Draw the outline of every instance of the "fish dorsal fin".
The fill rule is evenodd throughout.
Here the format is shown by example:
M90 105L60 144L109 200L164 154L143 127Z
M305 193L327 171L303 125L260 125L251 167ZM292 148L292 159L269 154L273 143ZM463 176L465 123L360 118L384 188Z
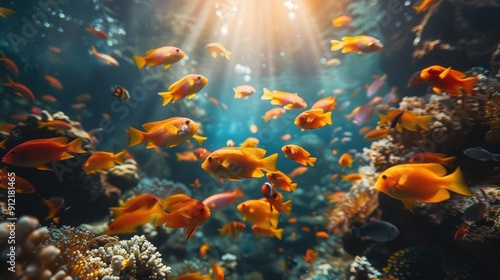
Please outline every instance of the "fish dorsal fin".
M221 164L222 167L226 169L228 169L230 167L231 163L231 162L226 159L225 158Z
M151 49L145 52L146 57L147 56L151 55L155 50L156 52L156 49Z
M418 165L426 169L427 169L435 174L440 177L445 176L447 172L445 167L443 165L436 163L423 163Z
M261 159L265 156L266 152L266 150L265 149L257 148L242 148L242 152L245 154L249 154L259 159Z
M50 142L57 143L62 145L66 145L68 141L68 138L63 136L59 137L58 137L50 139Z
M451 69L451 67L449 67L445 69L439 76L440 80L441 79L447 78L446 77L449 73Z
M143 124L143 129L147 132L149 132L157 127L163 123L165 121L157 121L155 122L151 122Z

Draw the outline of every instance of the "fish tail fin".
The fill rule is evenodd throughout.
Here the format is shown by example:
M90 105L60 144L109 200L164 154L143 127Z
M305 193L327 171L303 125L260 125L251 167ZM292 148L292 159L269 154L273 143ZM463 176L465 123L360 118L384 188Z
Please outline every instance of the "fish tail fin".
M115 154L114 157L114 161L120 164L123 164L125 159L125 156L127 152L125 149L121 149L123 150L120 152Z
M283 212L288 216L290 216L292 208L292 200L289 200L283 203Z
M331 47L331 51L337 51L343 48L344 48L345 44L344 42L337 40L332 40L330 41L332 45Z
M269 100L273 99L273 95L271 91L269 89L265 88L263 88L263 93L264 91L262 98L261 96L261 100Z
M243 197L244 195L244 194L241 187L237 187L234 191L234 196L240 198L238 197Z
M229 60L231 55L231 52L229 51L225 51L223 55L227 60Z
M449 167L453 167L454 165L454 163L456 158L455 156L451 156L451 157L444 158L442 164Z
M380 125L385 124L383 123L387 122L387 115L385 115L381 113L377 113L377 115L379 118L380 119L379 124Z
M15 11L7 8L1 7L0 10L0 16L5 19L7 19L11 16L17 12Z
M417 121L417 125L423 129L425 130L429 130L429 126L428 126L433 117L432 115L428 115L424 116L418 116L416 117Z
M278 155L277 153L271 155L270 156L263 159L262 160L262 169L269 172L276 172L277 170L276 166Z
M202 145L205 140L207 140L207 137L202 136L200 135L194 134L192 137L197 141L200 146Z
M164 106L171 102L174 97L171 91L167 92L160 92L157 94L163 98L163 102L162 106Z
M143 132L139 130L132 127L129 127L129 147L135 146L144 142L145 138L145 132Z
M1 142L0 143L0 149L1 149L5 150L6 148L6 143L8 139L7 137L6 139L5 139Z
M477 82L478 81L478 77L469 77L471 78L461 79L460 82L462 83L461 88L468 94L472 94L472 89Z
M160 225L164 224L170 220L171 216L171 214L165 212L161 212L163 213L159 215L161 216L155 218L153 225L156 227L160 226Z
M2 83L2 85L7 86L12 86L13 82L12 78L9 76L7 76L7 82Z
M275 237L279 239L280 240L282 239L283 229L283 228L281 229L277 229L275 233Z
M135 63L138 70L140 70L146 65L146 61L145 57L139 56L133 56L133 59Z
M457 167L455 171L451 174L444 177L448 179L448 182L445 188L456 193L467 196L471 196L472 194L469 188L465 182L461 172L460 167Z
M330 111L325 113L324 112L323 116L325 119L326 124L331 125L332 125L332 116L331 118L332 112Z
M297 183L291 183L290 186L290 190L291 188L292 192L296 192L297 187Z
M82 138L78 138L74 140L67 144L68 150L69 152L78 153L88 153L82 147Z
M314 166L314 165L317 160L317 158L315 157L309 157L307 161L307 164L311 165L309 166Z
M91 45L91 51L95 56L97 54L97 50L96 50L95 46Z

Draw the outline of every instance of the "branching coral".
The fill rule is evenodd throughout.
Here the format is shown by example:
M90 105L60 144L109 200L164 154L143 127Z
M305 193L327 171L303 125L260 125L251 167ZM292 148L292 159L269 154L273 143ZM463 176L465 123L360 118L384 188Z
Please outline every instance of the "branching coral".
M377 279L382 277L382 273L381 273L371 265L371 264L367 259L366 257L362 256L356 256L349 268L349 275L350 273L349 279L352 280L373 279Z

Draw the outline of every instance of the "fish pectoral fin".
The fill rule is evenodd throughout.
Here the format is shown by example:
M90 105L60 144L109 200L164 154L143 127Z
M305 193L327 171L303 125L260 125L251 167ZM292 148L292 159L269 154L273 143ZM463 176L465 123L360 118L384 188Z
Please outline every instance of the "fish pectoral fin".
M222 167L226 169L230 167L231 165L231 163L226 159L225 158L221 164Z
M172 64L164 64L164 69L168 69L171 65Z
M193 79L189 78L188 81L189 85L192 87L195 83L195 81Z
M74 156L66 152L62 154L60 160L64 160L69 159L74 157Z
M406 183L408 179L408 174L404 173L406 174L402 174L398 181L398 182L396 186L397 188L401 188L401 187L405 186Z
M257 168L258 169L255 169L251 176L253 178L259 178L264 176L264 174L261 169Z
M309 116L306 121L308 122L306 123L310 123L314 121L315 120L315 116Z
M440 79L444 79L449 73L451 69L451 67L449 67L443 71L439 76Z
M54 170L51 167L46 164L40 164L34 167L39 170L50 170L48 171Z
M189 95L186 97L189 99L195 98L193 97L197 94L194 93Z
M450 198L450 194L448 190L444 188L442 188L438 190L435 195L425 201L426 202L431 202L435 203L440 202L446 200Z
M413 210L413 204L411 202L407 201L402 201L406 208L412 212L414 214L415 214Z

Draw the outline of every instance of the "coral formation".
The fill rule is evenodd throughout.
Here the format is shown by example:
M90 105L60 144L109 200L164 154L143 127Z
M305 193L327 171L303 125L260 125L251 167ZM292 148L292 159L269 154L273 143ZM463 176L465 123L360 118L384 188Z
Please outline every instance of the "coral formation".
M378 270L373 267L366 257L362 256L356 256L349 268L349 279L352 280L377 279L383 276Z
M106 181L110 184L118 188L124 192L133 188L139 183L140 177L137 165L135 161L131 159L126 159L124 164L116 166L108 171L106 175Z

